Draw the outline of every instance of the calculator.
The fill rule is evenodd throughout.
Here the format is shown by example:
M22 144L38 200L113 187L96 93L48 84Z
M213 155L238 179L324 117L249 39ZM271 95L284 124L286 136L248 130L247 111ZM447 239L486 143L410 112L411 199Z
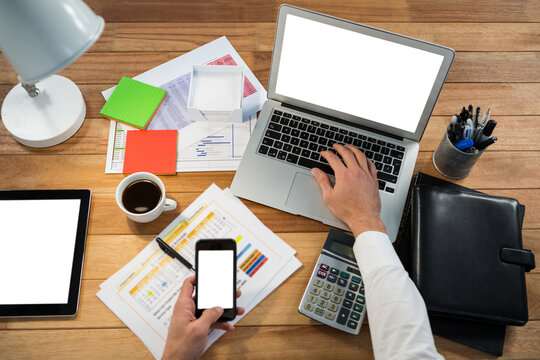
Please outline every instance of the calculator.
M360 332L360 329L366 313L364 284L353 253L354 236L332 229L329 233L301 301L298 310L302 314L317 321L343 331L356 335Z

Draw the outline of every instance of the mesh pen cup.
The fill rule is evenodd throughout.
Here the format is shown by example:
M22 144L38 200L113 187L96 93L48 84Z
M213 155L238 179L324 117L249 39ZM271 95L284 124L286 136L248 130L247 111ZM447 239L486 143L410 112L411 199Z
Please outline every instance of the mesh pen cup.
M479 151L478 153L468 153L457 149L451 142L446 131L438 147L433 154L433 163L437 171L448 178L455 179L462 179L469 175L472 170L472 168L482 154L484 150Z

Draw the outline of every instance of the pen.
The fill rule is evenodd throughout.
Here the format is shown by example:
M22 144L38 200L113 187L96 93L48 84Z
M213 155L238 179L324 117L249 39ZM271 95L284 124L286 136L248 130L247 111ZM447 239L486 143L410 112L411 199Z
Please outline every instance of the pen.
M497 137L491 137L477 145L476 148L476 149L480 151L486 148L492 144L496 142L497 142Z
M465 139L456 143L456 149L464 151L470 149L474 144L474 142L470 139Z
M478 120L480 112L480 107L477 107L476 110L476 112L474 120L475 129L477 129L479 124Z
M492 133L497 123L495 120L489 120L485 126L483 130L482 134L486 136L491 136Z
M471 130L472 130L470 125L468 124L467 124L464 129L463 132L463 139L470 139L471 135Z
M156 240L160 248L169 256L178 260L185 266L192 271L195 272L195 268L183 257L179 254L171 247L159 237L157 237Z
M489 119L490 113L490 109L489 107L487 113L484 114L482 118L482 123L484 126Z

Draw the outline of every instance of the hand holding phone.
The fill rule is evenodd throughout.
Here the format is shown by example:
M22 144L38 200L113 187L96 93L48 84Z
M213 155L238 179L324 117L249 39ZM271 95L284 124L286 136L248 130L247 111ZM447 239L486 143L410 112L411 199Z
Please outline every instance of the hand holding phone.
M195 314L198 319L205 309L211 308L217 306L223 307L224 311L218 321L226 321L233 320L237 315L236 302L236 242L231 239L207 239L196 242L196 294L195 298L196 308Z

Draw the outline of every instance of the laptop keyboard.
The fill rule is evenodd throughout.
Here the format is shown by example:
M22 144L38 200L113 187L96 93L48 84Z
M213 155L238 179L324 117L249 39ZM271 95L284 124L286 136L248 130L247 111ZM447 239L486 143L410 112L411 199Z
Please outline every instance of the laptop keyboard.
M399 176L405 149L404 147L390 142L376 139L357 132L348 130L309 119L278 110L274 110L258 149L258 153L273 158L310 169L316 167L331 175L335 174L326 160L320 155L320 151L331 150L334 143L355 145L376 165L379 190L394 193L396 184Z

